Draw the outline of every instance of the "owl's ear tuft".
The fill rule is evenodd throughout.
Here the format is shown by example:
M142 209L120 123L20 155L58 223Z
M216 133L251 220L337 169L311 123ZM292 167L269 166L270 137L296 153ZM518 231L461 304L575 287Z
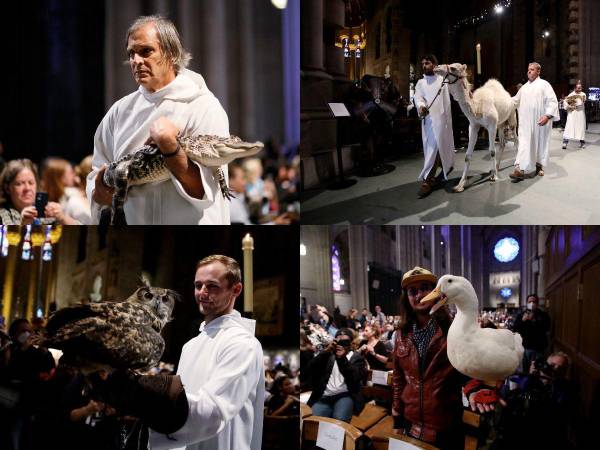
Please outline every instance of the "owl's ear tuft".
M149 281L147 277L143 274L141 274L139 278L140 287L145 287L150 288L151 286Z
M183 299L181 295L175 291L173 290L168 289L168 294L174 298L176 302L183 302Z

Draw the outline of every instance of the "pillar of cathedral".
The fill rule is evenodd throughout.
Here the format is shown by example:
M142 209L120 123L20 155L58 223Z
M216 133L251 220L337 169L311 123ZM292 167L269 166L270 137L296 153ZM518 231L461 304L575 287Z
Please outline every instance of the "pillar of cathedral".
M419 251L420 245L419 227L415 226L404 226L396 225L396 242L397 262L396 269L404 273L410 270L415 266L419 264Z
M535 234L531 227L527 226L522 226L521 229L522 236L520 244L521 248L520 254L521 260L520 305L526 304L525 303L527 296L535 290L535 276L532 269L533 258L532 254L537 246L537 242L535 242Z
M324 5L324 45L325 67L328 73L336 79L340 78L345 79L343 48L335 46L336 38L336 34L339 29L343 28L344 24L345 5L343 0L325 0Z
M369 308L368 269L367 228L363 226L349 226L348 231L349 261L350 275L350 290L352 298L352 305L359 310L363 308Z
M441 270L441 258L440 243L441 239L440 226L432 226L432 232L430 236L431 256L431 262L432 262L430 270L437 276L439 277L442 275Z
M447 247L448 257L448 262L447 273L463 276L462 269L462 260L463 256L461 246L462 230L463 226L449 226Z
M550 226L538 226L537 244L537 248L538 264L539 270L537 276L537 294L541 301L545 302L545 290L547 281L546 278L545 262L546 252L546 242L550 230Z
M301 295L306 298L309 304L323 304L328 310L333 311L333 295L331 271L331 258L330 247L329 228L325 226L312 226L308 225L301 227L301 234L300 241L306 248L306 255L300 257L300 287Z
M575 85L579 79L580 75L580 64L579 60L580 44L580 38L579 40L580 29L579 0L570 0L568 7L568 46L569 64L568 63L569 70L569 85Z
M333 101L333 87L332 82L334 77L325 71L324 58L325 49L324 40L324 2L320 0L301 0L301 7L301 111L301 132L300 155L303 160L303 178L305 185L314 185L322 178L328 178L332 176L333 162L332 154L327 151L335 148L336 130L336 123L327 106L327 101Z
M3 305L2 314L5 320L5 324L8 325L12 322L13 317L12 316L14 292L15 271L18 258L18 252L19 248L18 245L10 245L6 259L5 274L2 292L3 292L3 296L2 305Z

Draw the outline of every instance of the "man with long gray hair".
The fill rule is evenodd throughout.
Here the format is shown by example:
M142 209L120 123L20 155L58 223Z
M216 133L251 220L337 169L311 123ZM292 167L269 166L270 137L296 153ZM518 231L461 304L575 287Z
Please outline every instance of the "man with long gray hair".
M229 136L228 118L217 98L211 93L200 75L185 69L191 56L182 46L177 29L171 21L160 16L143 16L134 21L127 31L126 48L132 75L139 88L116 102L105 115L94 136L93 170L87 178L87 194L92 200L93 216L98 217L100 206L111 204L114 189L107 187L102 181L106 165L137 150L147 143L153 143L158 147L171 174L170 180L136 186L129 191L124 208L127 224L229 224L229 207L211 170L188 159L178 143L177 134ZM220 166L226 178L228 167Z

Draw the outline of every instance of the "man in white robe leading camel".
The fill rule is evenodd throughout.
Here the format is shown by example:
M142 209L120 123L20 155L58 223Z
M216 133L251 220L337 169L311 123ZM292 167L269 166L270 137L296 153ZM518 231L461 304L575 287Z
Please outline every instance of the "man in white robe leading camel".
M549 163L549 146L552 127L552 122L560 120L558 108L558 102L555 92L547 81L540 78L541 65L533 61L528 67L527 77L529 81L521 87L513 99L518 111L519 129L518 127L519 143L514 172L509 175L511 179L518 181L538 175L543 177L544 169Z
M453 167L454 159L454 141L452 127L452 119L450 99L447 86L443 84L443 77L435 74L433 70L437 64L437 58L433 55L427 55L421 60L424 77L417 82L414 98L419 115L422 120L422 133L424 157L424 167L418 179L423 182L418 193L420 198L426 197L446 179ZM441 165L442 169L440 173L436 178L436 171Z

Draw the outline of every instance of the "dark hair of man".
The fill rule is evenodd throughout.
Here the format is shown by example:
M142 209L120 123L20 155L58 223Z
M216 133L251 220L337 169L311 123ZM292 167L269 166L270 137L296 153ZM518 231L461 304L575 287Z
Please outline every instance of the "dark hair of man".
M26 323L28 324L30 322L26 319L22 318L16 318L11 324L9 328L8 334L12 339L16 339L17 338L16 334L18 329L21 324Z
M435 65L437 66L438 65L438 61L435 55L431 54L427 54L421 58L421 61L426 60L431 62Z

